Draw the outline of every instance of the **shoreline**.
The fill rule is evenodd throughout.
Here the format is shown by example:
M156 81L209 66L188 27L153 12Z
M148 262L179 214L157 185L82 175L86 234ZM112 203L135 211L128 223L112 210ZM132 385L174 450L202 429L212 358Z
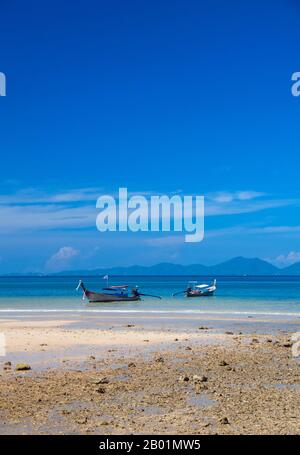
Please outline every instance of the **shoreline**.
M31 315L30 319L26 315L10 316L0 318L0 333L4 335L6 343L6 356L0 359L4 361L32 361L31 357L38 368L52 367L58 365L62 356L79 359L83 359L89 355L99 352L104 356L111 349L126 353L131 350L153 350L162 346L175 349L177 341L191 343L197 345L221 344L230 341L225 334L229 332L245 338L258 335L267 336L276 336L300 331L300 318L264 318L256 316L227 318L209 314L194 315L158 314L154 316L146 313L123 314L111 312L95 316L87 313L82 315L65 313L61 314L52 313L47 315L36 313Z
M179 310L161 310L141 309L143 310L129 309L123 310L119 309L115 310L107 309L86 308L82 309L29 309L20 309L17 308L13 309L0 309L0 315L19 314L48 314L64 313L67 314L144 314L159 315L163 314L172 315L176 314L187 315L191 314L205 316L211 315L236 316L257 315L255 316L291 317L300 318L300 312L285 312L279 311L275 312L267 311L255 311L251 310L243 311L237 311L233 310L229 311L219 310L197 310L193 309Z

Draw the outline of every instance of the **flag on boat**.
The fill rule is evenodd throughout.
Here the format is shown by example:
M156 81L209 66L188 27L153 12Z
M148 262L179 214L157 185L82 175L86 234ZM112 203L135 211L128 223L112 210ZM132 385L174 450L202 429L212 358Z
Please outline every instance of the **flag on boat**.
M102 279L106 279L107 280L109 278L108 275L106 275L102 277L104 278Z

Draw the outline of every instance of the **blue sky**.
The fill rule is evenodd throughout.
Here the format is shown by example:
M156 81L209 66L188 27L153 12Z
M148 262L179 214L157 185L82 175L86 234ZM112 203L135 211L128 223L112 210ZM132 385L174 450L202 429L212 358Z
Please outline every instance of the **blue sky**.
M162 261L211 264L239 255L264 258L283 266L300 259L299 187L300 143L299 131L300 99L291 96L291 74L299 70L300 8L296 0L260 1L245 2L216 0L206 5L197 1L63 1L16 1L1 3L0 70L7 76L7 97L0 97L0 148L1 152L0 187L0 272L54 271L69 268L158 263ZM160 194L202 194L206 196L205 240L198 244L184 244L183 236L143 233L99 233L95 226L97 197L104 193L113 193L125 186L132 192Z

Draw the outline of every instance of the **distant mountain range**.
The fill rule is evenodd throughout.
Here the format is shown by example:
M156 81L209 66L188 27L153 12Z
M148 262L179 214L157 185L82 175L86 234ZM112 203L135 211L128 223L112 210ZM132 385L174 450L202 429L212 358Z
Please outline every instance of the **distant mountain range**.
M168 263L162 263L151 266L139 266L137 265L126 267L99 268L91 270L78 270L66 271L50 274L58 276L85 276L118 275L122 276L139 275L148 275L152 276L157 275L164 275L211 276L216 276L220 275L229 276L258 275L300 275L300 262L294 264L283 269L280 269L266 261L256 258L252 258L236 257L225 262L211 266L205 266L200 264L188 265L183 265ZM13 276L18 274L9 274ZM35 275L43 275L38 273Z

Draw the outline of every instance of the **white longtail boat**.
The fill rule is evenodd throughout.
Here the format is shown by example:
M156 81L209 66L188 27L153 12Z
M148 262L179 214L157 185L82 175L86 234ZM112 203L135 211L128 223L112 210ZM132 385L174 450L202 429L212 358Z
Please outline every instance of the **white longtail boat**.
M199 285L197 281L190 281L188 284L187 288L183 291L178 292L172 295L175 296L181 294L186 294L187 297L199 297L212 296L216 290L217 288L216 283L216 279L214 279L212 283L208 284L200 284Z

